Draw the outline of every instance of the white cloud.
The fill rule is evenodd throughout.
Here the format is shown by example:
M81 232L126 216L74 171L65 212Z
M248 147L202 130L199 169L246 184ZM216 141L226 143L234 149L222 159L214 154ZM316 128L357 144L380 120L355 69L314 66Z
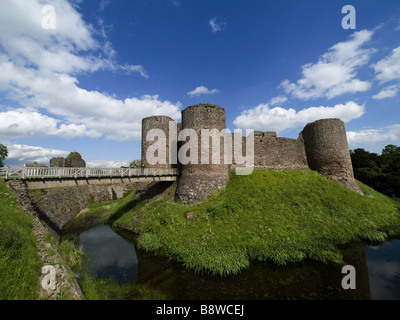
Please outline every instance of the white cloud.
M110 53L110 43L101 43L92 36L97 32L92 26L85 23L81 16L67 0L53 0L52 4L56 11L56 30L44 30L41 25L43 15L41 11L44 5L42 1L37 0L21 1L3 0L0 15L0 43L8 58L18 65L28 65L42 71L57 72L83 72L104 69L118 70L120 67L103 48L107 46ZM101 19L98 24L104 29L104 23Z
M383 88L378 94L377 94L371 97L376 100L377 100L395 97L398 93L400 89L400 86L398 85L394 85Z
M33 136L37 134L42 134L61 136L68 138L80 136L98 137L104 135L107 140L128 140L141 139L141 119L147 116L159 114L169 115L175 119L180 119L180 104L175 105L168 101L161 101L157 95L151 96L147 95L139 98L134 97L123 100L118 100L111 96L94 91L87 91L76 86L77 80L66 75L62 75L53 79L33 77L28 92L22 89L14 92L14 98L18 98L21 104L31 111L20 109L0 112L0 116L3 121L0 125L1 131L8 136L15 134L14 138L22 136ZM65 120L55 120L55 117L46 116L38 112L38 108L44 108L49 113ZM23 81L30 81L30 78L22 77ZM34 92L32 96L28 98L29 92ZM9 130L10 125L14 130ZM1 74L0 76L0 88L1 86Z
M110 0L100 0L99 7L98 11L99 9L99 11L103 11L113 2Z
M70 153L69 151L46 148L26 145L20 144L6 144L8 151L9 155L6 162L11 164L21 166L25 163L32 163L35 161L42 164L49 166L50 159L54 157L66 157ZM87 160L85 159L87 167L96 168L118 168L122 166L129 166L130 161L106 160ZM86 157L82 154L83 158Z
M61 123L61 121L33 111L28 111L24 109L17 109L15 110L11 110L4 112L0 112L0 136L8 139L25 138L35 136L42 136L46 135L51 136L57 136L67 138L80 137L84 136L93 137L97 137L102 136L100 132L93 130L88 130L86 126L82 124L79 125L75 124L71 124Z
M169 0L169 1L173 6L177 7L181 6L181 1L179 0Z
M393 50L389 56L381 60L372 66L376 73L376 79L383 83L385 83L394 80L400 80L400 47L398 47Z
M210 90L206 87L202 86L200 86L195 89L187 93L187 94L191 96L195 96L206 95L215 94L219 92L219 90L215 89Z
M292 108L286 109L279 107L272 108L267 104L262 104L252 109L246 110L232 122L239 128L267 131L274 131L279 132L287 129L304 127L308 123L321 119L332 118L339 118L345 122L361 117L365 112L365 107L359 105L354 102L348 102L345 104L340 104L333 107L326 107L322 106L318 107L312 107L298 111Z
M373 31L364 30L354 33L347 41L338 43L332 47L320 57L317 63L308 63L302 67L302 78L295 83L292 83L288 80L284 80L280 85L287 93L304 100L325 97L329 99L339 96L346 93L352 93L365 91L369 89L371 85L370 82L357 79L357 69L367 64L371 56L375 51L372 49L362 49L361 47L371 39Z
M40 163L48 165L51 158L56 157L65 157L70 153L63 150L59 150L40 147L31 146L19 144L8 144L7 147L9 155L8 156L7 161L16 162L30 163L36 161Z
M394 30L396 31L400 31L400 19L398 19L397 23Z
M141 76L147 79L149 78L149 76L148 74L143 67L144 66L138 65L124 65L120 66L120 69L128 72L128 73L132 72L136 72L140 73Z
M223 30L225 27L226 23L224 22L217 22L217 19L218 18L214 17L209 20L209 24L211 28L213 33L219 32Z
M400 299L399 293L395 290L399 275L400 263L395 261L388 261L381 258L368 258L368 269L369 285L371 293L371 300L396 300Z
M110 42L101 43L94 38L95 32L83 21L81 16L67 0L56 0L51 3L56 8L57 26L56 30L44 30L41 26L41 14L42 2L38 0L24 1L3 0L0 12L0 91L6 92L6 97L22 106L15 109L9 107L6 111L0 109L0 130L8 139L39 135L61 136L68 138L80 136L98 137L104 135L106 139L123 140L139 139L141 135L141 118L161 113L179 120L181 104L160 100L157 95L119 99L106 93L90 91L80 87L76 75L82 73L88 73L100 70L106 70L117 72L137 73L146 78L150 77L141 65L119 64L115 60L117 55Z
M103 19L99 18L97 21L99 30L92 30L95 32L100 35L101 35L102 38L107 39L108 37L107 33L113 29L113 26L111 25L106 25ZM108 42L107 41L105 45L110 46L110 43Z
M273 106L276 105L280 105L284 103L288 100L287 97L283 96L278 96L273 98L267 103Z
M90 168L120 168L121 166L128 167L130 163L130 161L125 161L101 160L86 160L86 166Z
M382 142L386 142L386 144L392 143L399 142L400 138L400 124L395 124L384 128L372 129L368 129L356 131L351 131L347 132L347 136L349 144L349 146L353 147L368 146L372 146L378 143Z
M36 42L44 44L50 50L60 47L77 50L87 50L96 48L100 45L92 38L89 27L82 19L80 14L65 0L55 0L50 3L56 8L56 24L57 26L55 30L43 30L41 23L43 18L42 9L45 4L41 1L36 0L24 1L2 0L2 9L0 12L0 33L1 43L8 43L7 51L20 53L17 45L20 41L33 40Z

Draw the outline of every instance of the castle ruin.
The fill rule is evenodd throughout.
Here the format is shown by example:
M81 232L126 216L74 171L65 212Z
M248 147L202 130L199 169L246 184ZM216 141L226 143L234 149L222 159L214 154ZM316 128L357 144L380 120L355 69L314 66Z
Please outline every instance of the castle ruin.
M201 146L202 140L198 138L198 154L193 158L201 159L208 158L208 164L204 163L206 161L196 161L201 163L194 163L182 164L180 170L180 177L178 183L176 194L176 201L183 203L194 203L199 202L205 199L207 195L227 185L229 170L228 165L224 164L222 160L220 164L213 164L212 157L212 152L207 155L202 154L202 150ZM182 121L181 130L186 129L194 129L200 138L202 129L217 129L218 133L222 130L226 129L226 121L225 110L218 106L205 104L188 107L182 111ZM220 160L224 159L224 149L222 144L219 145L219 156ZM212 145L212 140L208 149L211 151ZM215 133L210 136L211 141L213 136L218 134ZM179 146L179 151L182 151L183 146ZM219 139L219 135L215 138Z
M175 201L186 204L193 204L202 201L210 194L226 186L228 182L229 171L243 167L243 164L226 161L226 144L232 146L236 133L221 135L226 126L226 119L225 110L219 106L208 104L199 104L185 108L182 112L182 123L177 123L168 116L155 116L144 118L142 122L142 164L147 168L178 168L180 174L175 197ZM275 132L254 131L254 169L295 170L314 170L333 179L352 191L362 194L354 178L344 123L339 119L322 119L306 125L297 139L277 137ZM154 154L165 160L157 163L149 163L148 154L152 154L156 142L166 145L165 154ZM151 135L152 129L159 129L165 133L161 142ZM247 138L240 135L241 151L246 150ZM195 138L194 144L197 148L187 149L186 144ZM221 161L217 162L213 161L215 154L215 147ZM207 129L208 134L204 139L201 134ZM180 162L184 155L190 161ZM207 148L202 148L200 144L205 144Z
M85 160L83 160L81 155L77 152L71 152L66 158L60 157L55 157L51 159L50 160L50 167L64 167L75 168L73 167L81 168L85 168L86 164Z

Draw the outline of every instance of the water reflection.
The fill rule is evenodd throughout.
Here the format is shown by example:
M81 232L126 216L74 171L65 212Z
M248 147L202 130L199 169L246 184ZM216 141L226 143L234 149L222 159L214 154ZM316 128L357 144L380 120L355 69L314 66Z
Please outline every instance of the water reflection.
M83 261L84 266L89 267L91 271L99 278L108 278L113 277L120 283L133 283L137 281L138 261L134 245L116 233L107 225L101 225L80 234L79 241L85 254Z
M345 262L354 266L357 271L357 290L346 290L342 288L341 283L343 276L341 272L343 264L333 263L326 264L314 261L307 261L299 263L292 263L285 266L278 266L271 263L253 261L248 269L237 275L223 277L198 274L183 268L178 264L161 257L155 257L138 250L139 264L138 279L137 283L149 285L163 292L171 299L202 300L293 300L345 300L370 300L370 291L364 245L345 249Z
M334 263L325 264L314 261L308 261L280 266L264 262L252 262L249 268L237 275L227 277L211 276L204 274L198 274L186 269L178 263L171 261L164 257L155 256L134 248L134 236L128 232L115 233L108 225L102 225L80 234L80 241L83 245L84 252L90 256L91 263L95 265L94 272L101 278L114 277L120 282L139 283L152 287L164 293L169 299L206 300L221 300L225 299L256 300L270 299L275 300L298 299L350 300L389 299L400 299L400 240L388 242L378 247L368 246L360 242L352 244L342 248L344 264ZM356 270L356 290L343 290L341 283L344 276L341 272L342 268L346 264L354 266Z
M366 248L366 252L368 263L369 278L371 290L371 298L375 300L400 300L400 240L393 240L395 241L387 242L381 246L369 246Z

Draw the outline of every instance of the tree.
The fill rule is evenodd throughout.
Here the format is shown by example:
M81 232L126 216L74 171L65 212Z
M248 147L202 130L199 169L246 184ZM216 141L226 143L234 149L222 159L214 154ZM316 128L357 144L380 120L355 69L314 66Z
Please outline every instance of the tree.
M0 144L0 167L3 167L4 165L3 160L4 162L4 159L8 156L8 152L7 147L2 144Z
M353 166L354 175L356 179L368 185L374 189L391 197L400 198L400 147L393 145L387 145L382 151L381 155L369 152L362 149L356 149L350 152Z
M391 145L392 144L385 146L385 147L382 151L382 155L392 155L390 156L400 155L400 147L399 147L395 145Z
M378 154L374 153L371 153L361 148L359 148L352 151L351 152L351 159L354 167L357 168L363 168L367 167L369 168L376 169L378 168L379 158Z
M132 160L134 161L130 162L129 168L141 168L141 160Z
M382 171L385 183L386 189L386 194L393 197L400 198L400 147L393 145L387 145L382 151L381 160L382 158Z
M351 152L351 158L353 166L354 176L356 179L368 185L374 189L383 192L383 188L381 186L382 175L381 172L379 155L375 153L371 153L363 149L359 148Z

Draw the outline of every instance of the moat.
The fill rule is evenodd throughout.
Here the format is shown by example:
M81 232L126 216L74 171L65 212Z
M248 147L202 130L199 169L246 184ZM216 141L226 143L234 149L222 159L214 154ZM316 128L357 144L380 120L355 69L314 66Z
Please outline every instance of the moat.
M343 248L344 260L355 267L357 274L357 290L344 290L341 286L341 281L344 276L341 272L342 265L333 263L324 264L316 261L306 261L299 263L292 263L285 266L279 266L264 262L252 261L249 268L237 275L225 277L213 276L195 273L166 258L149 254L134 247L135 236L129 232L121 231L116 232L109 226L105 224L90 229L81 233L79 239L84 251L90 259L91 272L99 278L113 278L122 284L130 283L144 284L162 292L169 299L240 299L244 300L283 299L317 299L325 300L330 299L395 300L400 299L400 240L394 240L379 244L355 243ZM84 263L88 264L87 258Z

